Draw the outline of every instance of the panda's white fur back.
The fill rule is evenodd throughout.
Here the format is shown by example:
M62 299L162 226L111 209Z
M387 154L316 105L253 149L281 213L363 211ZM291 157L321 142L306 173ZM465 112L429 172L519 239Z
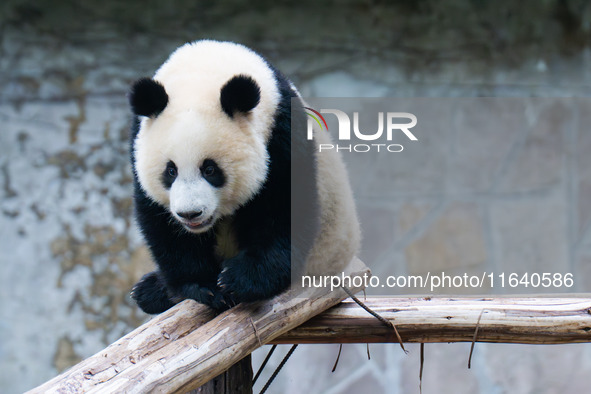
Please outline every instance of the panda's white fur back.
M316 152L318 176L317 184L318 188L321 217L319 235L312 249L307 266L307 273L311 275L323 275L340 273L358 252L361 238L360 229L353 196L346 168L339 154L332 151L327 151L320 153ZM315 130L314 137L317 144L331 144L330 136L324 131Z

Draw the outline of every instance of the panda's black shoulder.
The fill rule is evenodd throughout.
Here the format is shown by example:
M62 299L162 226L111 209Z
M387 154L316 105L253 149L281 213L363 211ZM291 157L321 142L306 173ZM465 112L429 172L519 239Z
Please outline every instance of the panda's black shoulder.
M274 112L271 132L267 145L267 151L269 156L266 179L257 194L249 202L239 209L235 217L235 225L238 232L247 238L251 224L259 218L264 217L273 218L273 228L267 228L268 234L263 234L263 238L272 238L277 235L277 231L287 233L290 226L290 196L291 184L290 180L291 164L291 98L296 96L287 79L278 71L273 69L280 98Z
M291 136L290 129L291 131L292 113L291 107L292 99L298 98L297 94L293 88L291 83L281 72L271 65L270 67L274 74L280 98L276 110L274 117L274 126L272 132L272 136L277 134L282 137L287 136L289 140L291 140ZM290 146L290 141L287 140L287 145Z
M314 141L308 141L306 137L307 120L302 101L290 80L277 69L268 63L274 74L279 95L279 99L273 118L273 125L267 147L269 155L269 164L267 177L258 195L240 210L236 222L237 230L242 234L248 233L250 224L263 212L273 214L273 226L268 229L267 233L258 235L270 239L277 236L277 231L284 232L291 241L292 256L303 256L302 261L292 261L292 269L299 271L303 265L305 258L311 249L318 234L320 226L320 212L317 182L317 164Z

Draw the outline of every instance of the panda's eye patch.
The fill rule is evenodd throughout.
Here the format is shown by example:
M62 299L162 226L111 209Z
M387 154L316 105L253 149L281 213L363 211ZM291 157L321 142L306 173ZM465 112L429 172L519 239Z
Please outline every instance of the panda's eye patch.
M214 160L210 159L205 159L202 164L200 168L201 173L204 178L213 186L218 188L224 185L225 181L225 176L223 172Z
M164 186L166 189L170 189L175 180L178 175L178 171L176 166L174 162L170 160L167 164L165 169L162 174L162 182Z

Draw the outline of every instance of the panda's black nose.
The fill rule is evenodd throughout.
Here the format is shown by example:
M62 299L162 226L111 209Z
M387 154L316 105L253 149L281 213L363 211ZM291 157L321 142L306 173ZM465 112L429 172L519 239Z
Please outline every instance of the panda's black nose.
M190 221L191 220L196 219L202 215L203 211L199 210L195 211L183 212L177 212L177 214L178 216Z

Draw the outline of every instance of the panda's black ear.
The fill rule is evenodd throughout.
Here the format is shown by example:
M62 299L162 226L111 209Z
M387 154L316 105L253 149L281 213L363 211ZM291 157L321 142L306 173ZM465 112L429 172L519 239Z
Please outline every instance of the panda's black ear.
M168 103L168 96L162 84L150 78L141 78L132 85L129 95L129 101L133 114L150 117L156 117L164 110Z
M250 111L258 105L260 100L260 89L257 83L251 77L244 75L239 75L232 78L221 88L220 99L221 106L223 110L228 116L232 118L236 112L246 113Z

